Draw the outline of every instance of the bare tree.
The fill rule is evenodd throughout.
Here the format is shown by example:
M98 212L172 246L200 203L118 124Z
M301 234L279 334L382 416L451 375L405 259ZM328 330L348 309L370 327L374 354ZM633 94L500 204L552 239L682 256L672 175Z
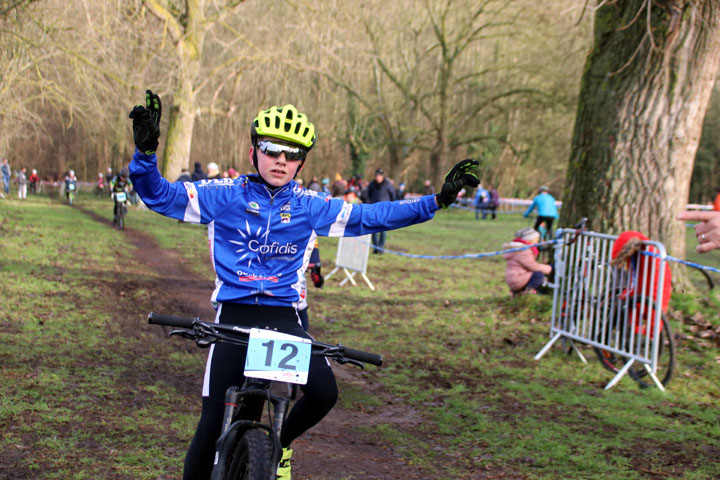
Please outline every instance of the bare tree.
M596 11L594 47L587 60L580 94L561 219L567 225L581 216L588 216L594 229L605 232L637 229L662 242L677 256L684 253L685 226L674 219L678 211L684 208L688 198L690 176L707 106L720 63L720 4L710 0L631 0L625 1L601 2Z
M183 167L188 167L195 120L198 113L197 95L200 88L205 84L202 80L201 73L205 39L210 29L226 20L229 15L234 13L244 0L230 0L223 2L211 2L204 0L188 0L180 3L168 0L145 0L148 9L161 21L173 44L177 62L177 74L172 94L172 105L169 111L169 122L161 166L161 172L166 176L173 179L177 177Z

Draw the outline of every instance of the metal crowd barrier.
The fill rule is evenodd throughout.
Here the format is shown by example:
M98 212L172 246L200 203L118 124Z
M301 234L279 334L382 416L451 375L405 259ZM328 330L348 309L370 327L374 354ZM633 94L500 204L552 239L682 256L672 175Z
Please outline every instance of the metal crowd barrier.
M625 375L633 364L637 362L643 365L654 382L660 389L665 390L656 375L658 362L664 279L667 261L664 245L653 241L642 241L642 250L648 254L638 254L634 273L625 269L612 267L610 263L613 243L619 237L600 233L559 228L557 236L561 241L556 244L554 291L550 335L551 339L535 357L538 361L559 339L568 342L584 363L588 363L573 342L578 342L611 352L626 358L626 363L605 388L610 389Z

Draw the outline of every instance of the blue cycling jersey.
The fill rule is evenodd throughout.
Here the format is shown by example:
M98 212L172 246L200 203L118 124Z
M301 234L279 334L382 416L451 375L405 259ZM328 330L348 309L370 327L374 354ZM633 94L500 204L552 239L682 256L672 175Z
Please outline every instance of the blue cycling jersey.
M149 208L168 217L207 225L211 258L216 274L216 287L212 295L213 302L234 302L297 307L305 271L318 235L335 237L363 235L402 227L430 220L438 208L433 195L397 202L381 202L373 204L352 204L304 189L294 181L272 192L256 175L242 176L234 180L228 178L222 179L170 183L158 173L155 154L146 155L136 150L130 165L130 176L138 194Z

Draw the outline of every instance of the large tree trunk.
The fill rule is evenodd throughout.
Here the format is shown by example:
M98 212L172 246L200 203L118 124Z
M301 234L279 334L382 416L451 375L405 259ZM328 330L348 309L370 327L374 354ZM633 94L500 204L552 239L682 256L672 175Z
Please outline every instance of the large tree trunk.
M193 91L193 82L187 78L175 92L169 118L167 137L160 170L163 176L172 181L178 178L183 168L189 168L190 155L194 125L196 114L195 95Z
M683 256L685 248L685 225L674 218L684 208L688 198L690 177L705 114L720 62L720 5L714 0L627 0L607 3L596 12L594 47L587 60L582 82L569 168L563 199L561 225L570 225L582 216L588 216L592 230L610 233L631 229L642 231L652 239L662 241L673 255Z

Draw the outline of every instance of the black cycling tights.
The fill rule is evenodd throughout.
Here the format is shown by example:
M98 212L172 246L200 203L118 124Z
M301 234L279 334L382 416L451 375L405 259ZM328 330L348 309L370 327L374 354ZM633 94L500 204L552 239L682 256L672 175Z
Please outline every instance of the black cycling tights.
M244 380L243 369L247 348L224 344L215 344L210 352L205 379L203 390L202 412L196 432L186 455L183 480L202 480L209 479L213 465L216 441L220 434L224 408L224 397L228 386L241 386ZM334 375L326 359L320 356L311 356L308 384L301 386L303 395L295 404L289 413L280 438L283 447L288 447L292 441L321 420L332 408L336 402L338 393ZM246 327L276 328L280 331L301 337L310 338L300 325L295 309L290 307L279 307L225 303L220 306L219 322L239 325Z

